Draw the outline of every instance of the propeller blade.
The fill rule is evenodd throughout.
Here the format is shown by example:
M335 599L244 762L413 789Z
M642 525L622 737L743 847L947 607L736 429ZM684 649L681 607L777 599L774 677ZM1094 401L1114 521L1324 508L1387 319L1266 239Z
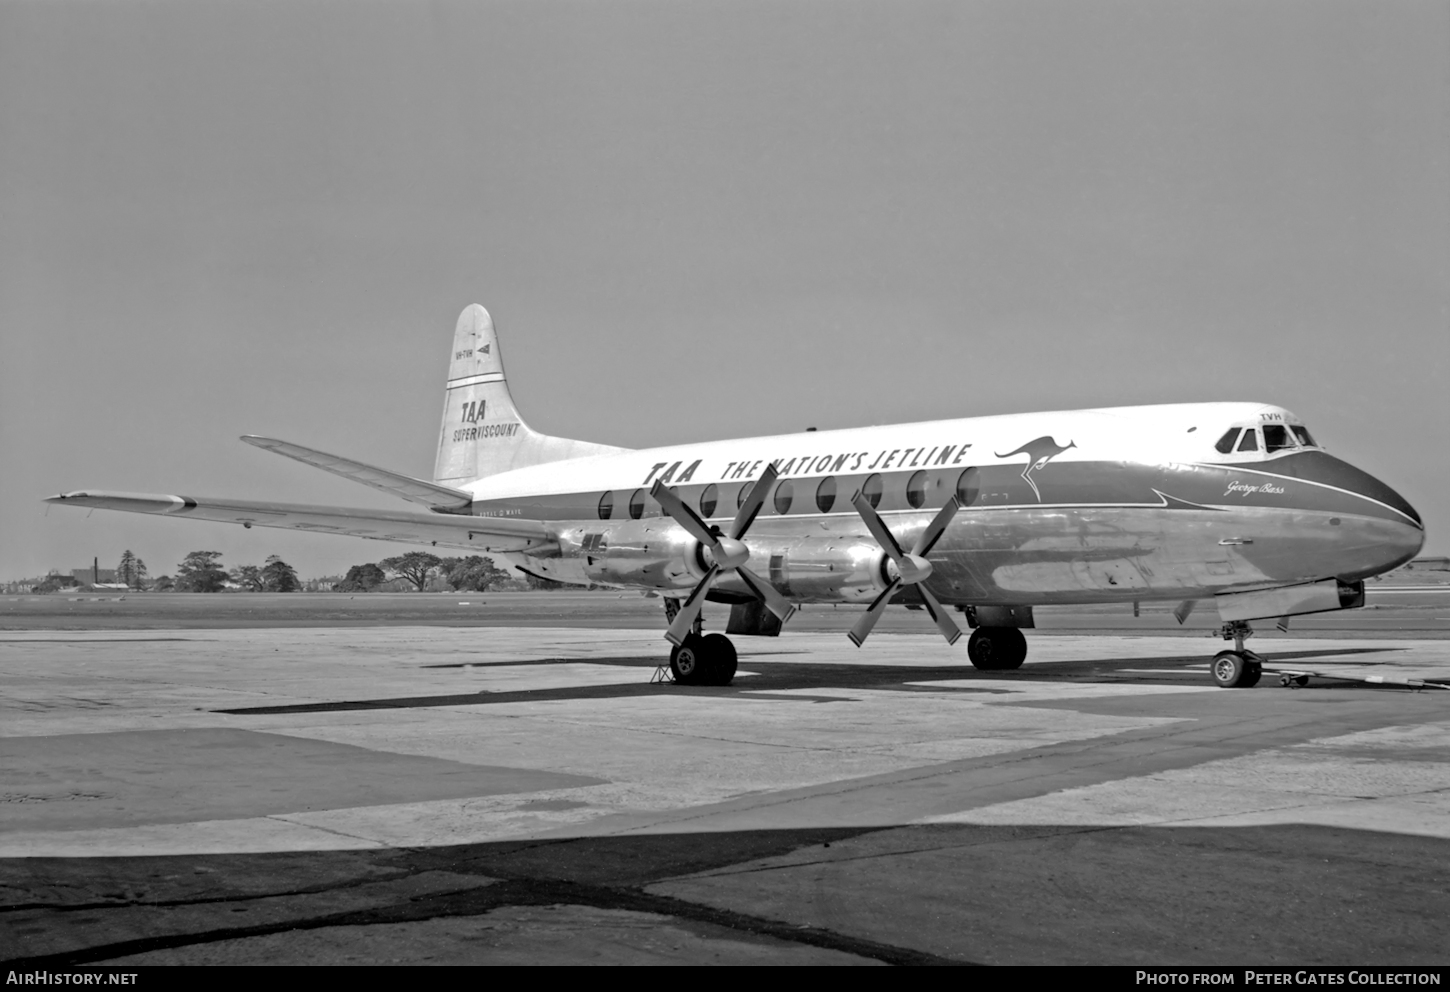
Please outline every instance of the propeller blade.
M677 646L681 645L690 634L701 611L710 587L719 573L719 567L712 565L684 602L665 635L666 639Z
M772 586L743 565L735 569L737 575L782 623L789 619L796 607Z
M717 539L708 526L673 490L657 480L649 493L657 501L665 512L695 538L708 547L717 547Z
M903 556L903 552L898 543L863 493L858 491L851 502L867 526L872 536L894 561L899 564Z
M960 501L953 495L918 537L914 547L911 553L916 556L926 557L945 531L950 522L961 507Z
M892 581L870 605L860 619L856 622L848 633L848 637L856 647L860 648L883 613L886 605L890 598L901 585L900 579Z
M753 485L745 502L740 507L731 525L729 537L739 540L744 535L760 511L766 498L778 475L776 465L772 462Z
M922 583L917 585L917 591L924 601L925 608L949 644L954 644L962 636L962 632L932 593Z

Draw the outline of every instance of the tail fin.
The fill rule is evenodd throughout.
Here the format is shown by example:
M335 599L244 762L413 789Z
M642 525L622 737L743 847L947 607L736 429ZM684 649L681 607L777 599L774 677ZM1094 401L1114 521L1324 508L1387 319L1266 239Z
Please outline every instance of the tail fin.
M448 375L434 482L450 487L522 467L557 461L620 452L628 449L542 435L529 428L517 411L507 386L496 334L490 316L484 308L475 304L464 309L457 323Z

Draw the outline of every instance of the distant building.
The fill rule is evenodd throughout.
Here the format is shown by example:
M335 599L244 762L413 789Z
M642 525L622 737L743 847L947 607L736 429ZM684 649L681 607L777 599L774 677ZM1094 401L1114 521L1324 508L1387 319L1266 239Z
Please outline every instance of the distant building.
M72 570L71 574L77 583L88 585L104 584L114 584L118 582L116 569L99 568L92 566Z

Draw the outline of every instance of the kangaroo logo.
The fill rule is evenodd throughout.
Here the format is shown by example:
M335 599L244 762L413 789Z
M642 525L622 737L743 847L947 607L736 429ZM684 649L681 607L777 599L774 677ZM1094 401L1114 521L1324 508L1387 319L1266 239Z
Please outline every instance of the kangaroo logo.
M1033 472L1041 469L1054 457L1071 448L1077 447L1071 440L1067 446L1059 446L1051 436L1043 436L1028 442L1013 451L1003 454L999 453L995 456L1002 458L1008 458L1024 453L1028 455L1028 462L1021 475L1031 488L1040 503L1041 501L1040 491L1032 478Z

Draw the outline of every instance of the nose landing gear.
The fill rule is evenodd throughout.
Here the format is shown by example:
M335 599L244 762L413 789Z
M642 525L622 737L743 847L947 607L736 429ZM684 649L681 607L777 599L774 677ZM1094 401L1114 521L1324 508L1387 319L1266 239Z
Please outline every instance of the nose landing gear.
M1222 626L1221 635L1226 640L1234 640L1235 649L1222 651L1215 656L1210 667L1212 678L1218 686L1225 688L1251 688L1259 682L1262 674L1262 658L1244 647L1244 640L1254 633L1246 621L1233 621Z

